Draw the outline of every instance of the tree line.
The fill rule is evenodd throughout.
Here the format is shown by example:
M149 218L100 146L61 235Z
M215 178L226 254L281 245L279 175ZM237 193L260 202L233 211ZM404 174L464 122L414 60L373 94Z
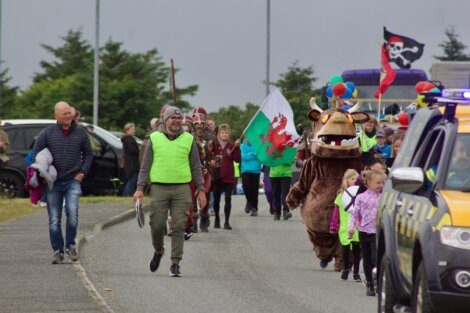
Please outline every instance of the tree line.
M53 104L60 100L66 100L79 110L87 122L92 122L93 102L93 80L94 50L90 42L84 39L81 29L68 31L62 38L62 45L55 47L45 44L40 45L53 57L53 61L41 60L40 65L40 72L34 74L32 84L24 90L16 86L11 86L11 78L6 68L0 73L1 93L0 117L4 119L9 118L51 118L53 114ZM125 123L130 121L135 123L141 135L147 129L150 118L158 115L162 107L172 103L172 96L169 84L169 65L164 62L156 48L142 53L129 52L123 49L123 43L110 39L100 48L99 113L100 126L112 130L120 130ZM280 89L293 108L296 124L308 122L305 116L308 109L310 97L321 95L321 88L315 88L316 79L313 66L301 67L297 62L293 62L277 81L268 83ZM231 125L234 138L239 136L259 107L251 102L244 105L230 105L210 114L217 124L226 123ZM443 49L443 56L435 56L437 60L461 61L470 60L470 55L465 54L466 45L459 41L455 30L452 26L445 31L447 40L438 45ZM178 106L184 111L188 112L193 108L190 99L198 90L198 84L176 88Z

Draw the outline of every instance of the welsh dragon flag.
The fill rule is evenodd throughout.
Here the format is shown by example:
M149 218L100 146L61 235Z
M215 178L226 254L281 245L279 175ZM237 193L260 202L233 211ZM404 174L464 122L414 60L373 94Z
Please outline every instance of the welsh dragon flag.
M292 163L296 154L296 150L300 137L297 133L294 125L293 112L289 104L279 90L273 89L267 97L258 111L248 125L244 132L251 145L255 147L257 157L262 164L270 167L279 165Z

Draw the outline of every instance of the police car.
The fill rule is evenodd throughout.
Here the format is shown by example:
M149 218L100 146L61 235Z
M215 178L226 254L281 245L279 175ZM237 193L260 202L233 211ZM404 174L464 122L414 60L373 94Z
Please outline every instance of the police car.
M429 108L419 109L413 118L383 191L377 219L377 254L378 312L470 312L470 90L454 90L443 90L442 96L434 98Z

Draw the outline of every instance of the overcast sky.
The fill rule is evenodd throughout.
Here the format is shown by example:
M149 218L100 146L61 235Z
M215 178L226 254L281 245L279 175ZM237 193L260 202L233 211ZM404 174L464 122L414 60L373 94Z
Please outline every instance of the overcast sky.
M181 69L176 78L177 85L199 84L199 93L190 101L195 105L205 106L211 111L231 104L243 106L246 102L261 103L265 96L266 48L266 0L101 0L101 43L110 38L124 42L124 48L134 52L142 52L156 47L166 62L174 57L176 67ZM333 0L329 1L297 0L271 0L271 81L275 81L296 59L303 68L312 65L319 80L318 87L335 74L340 74L344 69L375 68L380 65L379 48L382 38L382 26L386 25L391 32L407 36L426 44L423 57L413 64L413 68L420 68L428 71L433 60L432 56L443 53L437 45L445 39L444 32L446 27L453 25L460 36L460 40L470 46L470 0ZM68 30L82 27L85 38L94 44L95 0L3 0L2 17L2 58L9 69L13 84L25 88L30 84L33 73L40 71L39 61L51 58L39 45L43 43L54 46L62 45L59 36L64 36Z

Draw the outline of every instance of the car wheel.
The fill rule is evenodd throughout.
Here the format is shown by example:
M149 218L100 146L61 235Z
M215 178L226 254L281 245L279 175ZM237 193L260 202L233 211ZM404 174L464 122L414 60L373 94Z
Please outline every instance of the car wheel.
M412 313L433 313L435 312L432 307L431 302L430 294L428 286L428 281L425 269L423 262L421 262L419 266L415 281L413 288L412 305Z
M384 255L381 261L379 274L378 281L377 291L378 299L378 313L393 313L393 307L397 302L396 295L394 291L394 287L392 283L390 271L390 263L386 255Z
M25 189L23 179L18 175L13 173L7 172L3 172L5 173L0 174L0 192L9 198L21 197L25 197Z

